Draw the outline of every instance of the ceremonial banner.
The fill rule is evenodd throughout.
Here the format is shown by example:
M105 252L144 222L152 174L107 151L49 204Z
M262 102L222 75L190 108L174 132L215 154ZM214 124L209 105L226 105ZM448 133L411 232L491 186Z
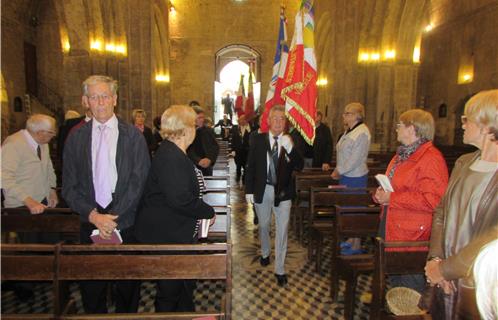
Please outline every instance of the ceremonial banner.
M301 134L308 144L312 144L315 137L315 123L317 91L316 80L317 82L317 65L314 50L314 21L313 0L303 0L300 9L295 18L295 30L292 41L285 72L283 79L284 85L281 95L285 102L286 114L289 120Z
M242 73L241 76L239 86L235 103L235 110L237 114L238 117L242 116L244 114L244 110L245 94L244 86L243 82L244 76Z
M246 98L244 112L247 120L251 120L254 116L254 103L253 82L253 76L252 78L254 62L250 62L249 65L249 72L248 89L247 100Z
M286 29L287 22L284 11L284 7L281 7L280 14L280 21L278 38L277 43L271 82L270 82L265 104L264 110L261 116L261 131L266 132L269 130L268 125L268 116L271 108L276 104L284 105L284 101L281 96L281 90L283 86L283 77L285 72L288 54L287 34Z

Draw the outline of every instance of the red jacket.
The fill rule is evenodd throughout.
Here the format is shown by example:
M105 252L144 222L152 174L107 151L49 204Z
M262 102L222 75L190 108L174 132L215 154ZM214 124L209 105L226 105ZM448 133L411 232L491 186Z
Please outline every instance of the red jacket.
M398 165L391 181L394 191L390 195L386 224L386 228L385 241L424 241L429 240L431 231L433 211L440 201L446 189L448 182L448 170L444 158L438 149L433 146L432 142L428 142L423 145L405 161ZM386 175L388 175L398 156L396 154L387 168Z

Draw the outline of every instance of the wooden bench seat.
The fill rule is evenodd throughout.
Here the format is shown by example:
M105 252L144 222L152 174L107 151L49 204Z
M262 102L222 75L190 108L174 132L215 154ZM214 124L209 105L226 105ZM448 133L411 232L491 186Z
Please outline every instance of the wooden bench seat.
M54 315L28 315L33 319L168 319L192 319L198 317L213 316L217 319L230 319L231 309L231 245L226 243L214 244L178 245L67 245L63 244L51 245L24 244L20 245L5 244L1 246L2 254L2 279L9 280L40 280L53 281L54 309ZM75 301L68 301L67 282L85 280L156 280L159 279L202 279L225 280L225 294L221 312L167 313L144 313L132 315L113 314L107 315L76 315L68 314ZM6 315L13 318L22 318L27 315Z

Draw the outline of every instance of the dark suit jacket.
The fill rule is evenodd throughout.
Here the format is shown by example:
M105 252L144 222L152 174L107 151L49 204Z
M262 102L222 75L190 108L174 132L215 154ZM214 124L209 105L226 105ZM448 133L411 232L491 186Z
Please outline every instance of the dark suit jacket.
M232 150L235 151L235 159L234 159L236 163L240 163L243 165L245 165L249 150L249 140L250 132L245 131L243 136L241 136L238 125L236 125L232 128L232 132L231 134L232 138L231 142L232 146Z
M270 150L270 145L268 133L262 133L255 136L251 143L246 170L245 182L246 194L254 194L254 200L257 204L262 202L267 178L267 155ZM292 175L293 171L303 169L303 160L297 149L293 147L290 155L281 147L277 169L277 185L275 188L275 205L278 206L279 202L292 199L295 195L294 184Z
M143 134L145 138L147 146L151 155L157 148L157 144L153 134L151 128L144 126L144 129Z
M323 163L331 163L333 143L332 142L331 132L328 126L323 123L315 129L315 140L313 146L313 158L312 167L321 167Z
M197 165L199 161L203 158L207 158L211 160L211 167L215 164L219 151L219 146L217 141L212 130L206 127L201 127L196 129L196 136L193 142L189 147L187 151L190 159Z
M141 196L150 165L150 159L144 137L137 128L118 119L118 126L119 134L117 143L116 162L118 178L113 198L112 208L110 211L118 215L118 229L125 229L133 225L137 206ZM89 213L97 207L93 183L92 164L92 124L93 120L87 123L70 135L66 142L64 153L62 193L64 199L71 209L80 214L80 219L84 222L88 222Z
M68 136L70 133L71 129L85 119L85 116L81 117L65 120L62 126L60 126L58 135L57 140L58 155L60 160L62 160L63 154L64 145Z
M135 236L140 242L149 243L192 243L195 227L198 219L206 219L214 217L214 209L199 198L200 191L193 163L175 144L166 139L162 142L153 159L143 196L142 206L138 213L135 225Z

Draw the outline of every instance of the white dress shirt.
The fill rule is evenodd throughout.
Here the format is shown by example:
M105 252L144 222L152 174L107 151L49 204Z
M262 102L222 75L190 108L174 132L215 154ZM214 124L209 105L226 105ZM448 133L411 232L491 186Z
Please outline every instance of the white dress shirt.
M108 174L109 174L111 181L112 192L114 193L118 178L116 162L117 144L119 134L118 125L118 118L114 115L103 125L106 125L109 131L108 134L108 144L110 152L109 160L109 164L108 168L112 168ZM95 168L96 156L99 140L99 126L103 124L93 119L92 126L92 171L95 175Z
M276 143L277 143L278 156L280 156L280 151L281 147L280 140L282 138L283 134L283 132L277 136L278 138ZM270 149L271 151L275 142L274 136L270 131L268 135L269 137L270 147ZM267 152L267 173L269 170L269 164L271 160L271 152Z

